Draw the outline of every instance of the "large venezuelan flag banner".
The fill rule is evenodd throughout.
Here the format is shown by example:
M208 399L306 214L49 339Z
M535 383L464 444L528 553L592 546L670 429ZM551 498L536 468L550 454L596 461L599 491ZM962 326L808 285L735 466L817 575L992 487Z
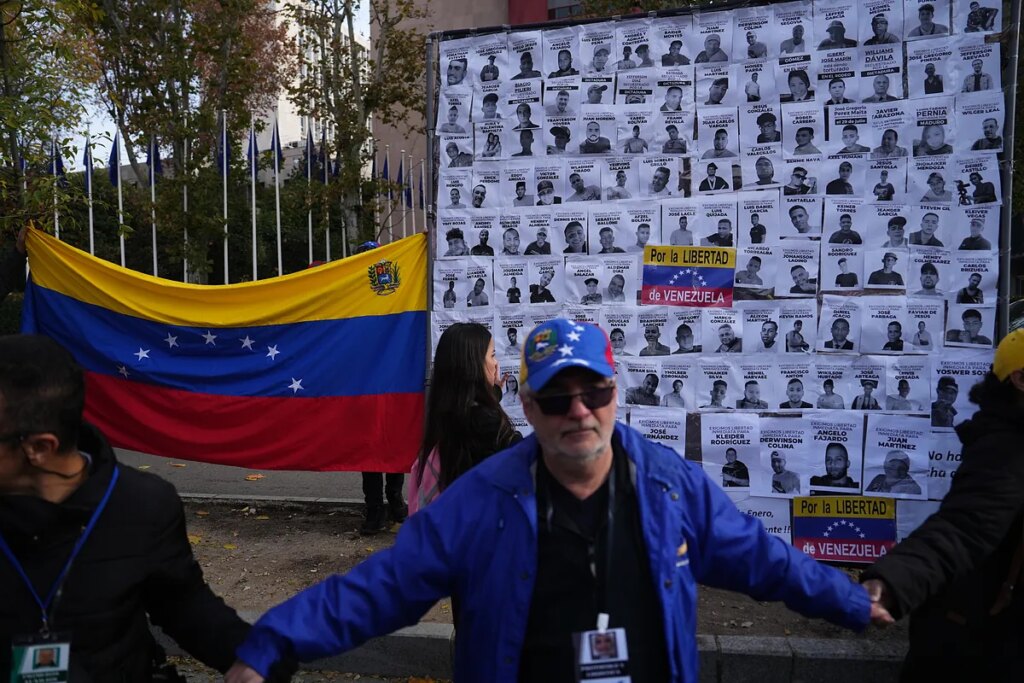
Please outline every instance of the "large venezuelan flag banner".
M415 456L422 427L427 346L426 281L427 265L426 236L420 235L334 263L270 280L223 286L182 284L137 273L88 255L37 230L30 230L27 242L32 276L25 295L22 330L51 336L71 351L85 370L87 383L86 419L100 428L115 446L182 459L262 469L370 471L406 472Z

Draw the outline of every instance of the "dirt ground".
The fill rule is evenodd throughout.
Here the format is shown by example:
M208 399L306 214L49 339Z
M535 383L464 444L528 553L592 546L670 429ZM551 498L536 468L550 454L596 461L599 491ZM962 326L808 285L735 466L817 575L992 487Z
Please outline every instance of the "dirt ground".
M332 573L345 571L375 552L392 544L394 532L368 537L358 535L361 513L350 508L276 506L261 508L189 503L186 508L189 535L196 555L212 588L236 609L263 611ZM873 639L906 638L905 622L887 630L869 629L859 636L823 621L803 618L779 603L763 603L729 591L700 588L698 634L790 636L825 638L850 637ZM444 599L425 616L424 621L451 623L450 601Z

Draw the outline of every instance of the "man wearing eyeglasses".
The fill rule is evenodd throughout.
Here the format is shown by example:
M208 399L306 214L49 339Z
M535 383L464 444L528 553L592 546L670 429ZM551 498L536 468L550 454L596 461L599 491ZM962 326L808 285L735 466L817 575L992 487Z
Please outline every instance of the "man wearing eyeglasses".
M152 474L119 465L109 444L97 429L82 422L85 385L82 370L68 352L48 337L29 335L0 336L0 587L0 672L12 671L12 655L22 656L32 644L70 645L70 659L60 661L52 679L91 682L177 680L176 673L164 669L164 652L150 635L146 619L159 626L195 658L226 672L250 627L206 585L187 538L182 504L173 487Z
M404 524L393 547L380 551L354 569L308 589L263 617L238 652L241 661L227 676L228 683L260 682L260 674L285 651L306 660L349 649L368 639L417 621L441 597L455 594L459 637L455 640L454 680L498 682L575 680L580 660L572 645L597 632L613 632L628 654L631 681L698 681L696 630L696 584L700 581L750 594L760 600L782 600L798 611L856 629L868 624L873 609L865 592L837 570L821 565L766 531L759 520L744 515L702 468L617 421L617 391L611 344L600 327L557 318L533 328L525 342L520 370L523 411L534 431L530 437L476 466Z

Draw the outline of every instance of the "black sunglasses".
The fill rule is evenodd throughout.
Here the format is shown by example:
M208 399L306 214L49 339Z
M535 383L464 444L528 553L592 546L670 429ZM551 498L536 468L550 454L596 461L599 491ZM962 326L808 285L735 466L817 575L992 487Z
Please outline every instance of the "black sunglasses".
M532 400L537 404L543 414L551 416L567 414L572 404L573 399L579 397L584 406L590 410L602 408L608 405L612 397L616 385L612 384L591 389L580 393L570 394L536 395Z

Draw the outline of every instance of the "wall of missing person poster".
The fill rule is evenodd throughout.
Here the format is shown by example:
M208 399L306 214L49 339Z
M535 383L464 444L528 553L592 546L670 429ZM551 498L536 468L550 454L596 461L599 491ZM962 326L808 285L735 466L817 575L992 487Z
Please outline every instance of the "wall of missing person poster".
M947 492L960 458L954 427L974 412L967 392L991 365L995 333L1005 119L1000 47L1003 5L995 0L819 0L666 16L629 18L545 29L466 35L439 42L440 84L436 93L436 246L432 305L434 342L453 321L477 321L492 329L504 376L502 403L525 432L517 383L521 345L532 326L559 315L603 326L618 360L620 419L700 465L741 507L792 542L792 499L813 494L877 496L896 506L899 538L915 527ZM654 305L640 297L645 285L644 249L650 245L728 248L727 273L697 268L647 286L691 283L699 307ZM703 287L729 292L716 307L697 294Z

